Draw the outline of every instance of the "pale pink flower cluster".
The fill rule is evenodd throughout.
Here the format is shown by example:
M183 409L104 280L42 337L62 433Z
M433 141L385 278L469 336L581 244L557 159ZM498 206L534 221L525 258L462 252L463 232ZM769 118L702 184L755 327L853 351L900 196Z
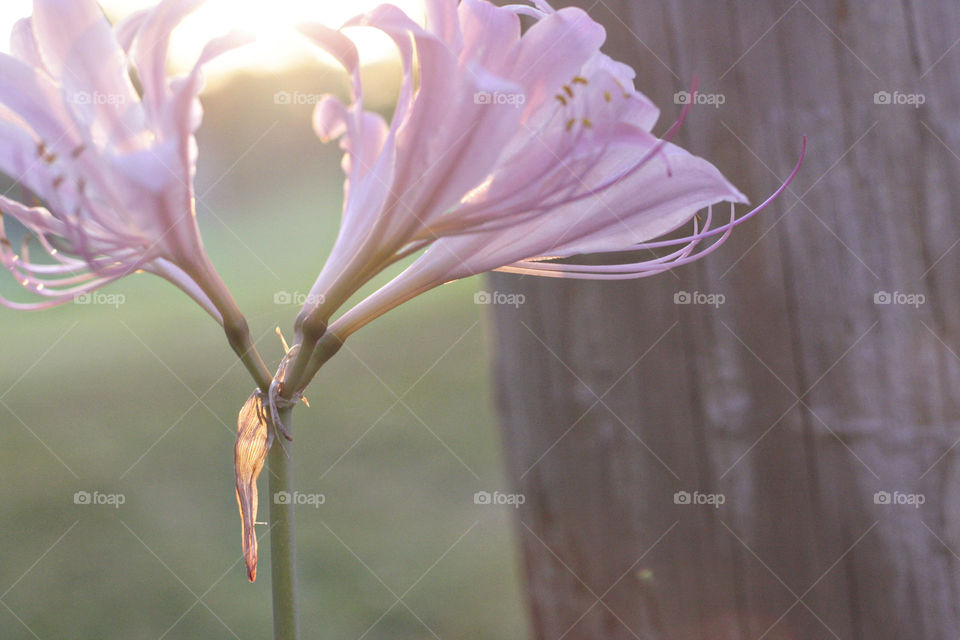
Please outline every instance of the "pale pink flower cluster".
M26 196L22 201L0 195L0 212L17 219L27 232L18 248L11 245L0 217L0 260L23 287L42 299L34 303L20 303L0 298L4 305L22 309L44 308L67 301L139 270L165 277L185 291L220 321L229 296L204 253L195 217L193 185L197 153L194 135L203 115L197 97L202 87L201 67L212 58L246 41L236 34L210 41L192 71L184 77L167 77L167 57L170 34L185 16L202 4L202 0L166 0L112 27L94 0L35 0L32 17L21 20L12 32L11 55L0 54L0 171L16 180ZM131 81L130 70L135 69L142 87L142 96Z
M648 98L634 88L634 70L600 52L606 36L603 27L578 8L554 9L544 1L499 7L485 0L427 0L427 23L422 27L394 6L384 5L343 25L377 28L394 41L403 62L403 84L391 122L365 109L357 48L343 32L315 24L303 27L303 32L340 62L352 79L351 104L329 95L316 108L313 127L322 140L339 139L347 178L341 227L337 240L296 321L298 343L303 344L287 386L301 390L350 334L387 311L440 284L492 270L551 277L617 279L646 277L698 259L717 249L736 227L764 208L786 185L755 209L737 217L733 206L747 200L712 164L667 141L683 117L660 139L651 132L660 112ZM334 312L376 275L410 255L418 257L394 279L330 322ZM730 203L730 220L714 227L713 205ZM687 224L693 228L684 238L655 240ZM532 27L521 29L521 15L533 19ZM708 210L701 226L697 212Z
M682 240L651 241L692 221L698 212L720 202L743 203L747 200L712 164L652 134L659 110L633 86L634 71L600 52L606 36L603 28L579 8L552 9L545 1L501 7L483 0L429 0L427 25L423 28L394 6L385 5L344 25L375 27L394 40L403 60L403 87L390 123L364 108L357 49L342 32L313 24L302 30L341 63L352 79L352 104L346 105L331 95L317 106L313 127L322 140L340 138L347 178L341 232L298 320L320 332L338 308L373 276L406 256L428 249L397 278L343 315L330 328L343 338L387 310L439 284L491 270L555 277L618 279L648 276L697 259L718 246L703 241L719 235L724 240L733 227L760 209L711 230L712 217ZM677 246L672 253L604 266L553 259L658 249ZM532 17L536 23L522 31L520 16Z
M747 200L713 165L667 141L680 121L660 139L652 133L659 111L634 85L633 70L601 53L606 31L579 8L552 9L545 1L500 7L484 0L428 0L425 27L388 3L343 25L373 27L393 40L402 60L403 84L391 121L365 109L358 51L345 33L317 24L303 25L302 33L337 59L352 79L350 103L328 95L316 107L313 126L321 140L340 139L346 176L342 222L337 240L296 321L297 340L273 380L251 344L245 320L205 254L196 221L194 188L203 64L247 40L236 34L211 40L188 75L170 78L166 63L171 31L204 0L164 0L112 27L94 0L35 0L33 16L15 25L11 55L0 54L0 171L18 182L24 198L0 197L0 263L39 301L24 303L0 297L2 305L33 310L63 303L139 270L154 273L179 286L224 326L229 340L259 385L240 414L235 464L245 560L251 581L256 575L256 480L279 425L278 410L295 402L316 372L350 334L387 311L442 283L493 270L552 277L619 279L645 277L697 259L716 249L737 226L768 204L785 186L754 210L737 217L733 206ZM331 321L344 304L377 274L411 255L417 258L389 283ZM3 215L15 219L26 232L16 248L5 231ZM730 220L714 227L713 205L730 203ZM689 224L692 232L675 240L656 239ZM522 30L522 15L534 23ZM130 79L135 70L141 90Z

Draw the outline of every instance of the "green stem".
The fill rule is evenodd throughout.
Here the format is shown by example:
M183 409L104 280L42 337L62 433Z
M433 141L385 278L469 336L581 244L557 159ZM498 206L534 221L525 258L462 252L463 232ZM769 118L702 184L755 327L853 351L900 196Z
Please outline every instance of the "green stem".
M279 502L275 497L282 492L293 496L293 477L292 462L288 454L292 449L292 442L283 447L276 441L268 453L269 485L269 502L271 561L271 574L274 624L274 640L300 640L299 628L295 552L294 500ZM251 375L262 392L268 391L273 378L252 341L247 321L209 260L203 255L198 264L185 263L189 271L221 315L223 328L229 343ZM292 407L279 409L280 418L288 434L292 429Z
M224 330L229 343L260 389L265 392L268 390L273 376L265 365L252 340L247 322L243 315L239 313L227 313L223 312Z
M181 260L183 270L194 279L222 316L222 325L228 341L230 345L262 391L267 392L273 377L265 365L251 338L247 321L223 281L205 253L201 252L192 263L189 259Z
M327 332L316 342L307 362L303 363L299 362L300 358L295 364L300 365L294 373L300 375L292 376L284 383L283 397L290 399L295 391L303 390L311 381L325 363L337 353L342 346L344 339L331 332Z
M295 535L292 461L289 455L292 450L292 442L285 443L286 452L279 442L274 442L268 454L270 504L269 511L270 522L271 570L273 605L274 640L299 640L298 598L295 557ZM280 409L280 417L289 432L292 428L292 408ZM278 492L286 492L292 499L281 502L276 499Z

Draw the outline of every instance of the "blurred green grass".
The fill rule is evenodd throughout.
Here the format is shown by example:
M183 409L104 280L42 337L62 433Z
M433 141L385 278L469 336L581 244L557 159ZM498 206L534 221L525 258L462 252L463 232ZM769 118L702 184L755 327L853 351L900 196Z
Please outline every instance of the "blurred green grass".
M73 305L31 314L0 309L0 604L0 637L53 639L264 638L270 635L269 544L262 538L260 580L249 586L239 557L239 522L233 488L232 451L236 412L254 386L229 350L217 325L175 288L151 276L137 274L104 290L126 296L120 307ZM524 635L518 571L509 515L503 508L473 505L474 491L505 489L489 380L482 308L472 304L477 281L447 284L366 327L320 374L307 394L313 407L295 412L295 476L300 492L325 494L323 506L298 506L298 549L304 638L416 639L437 636L512 640ZM292 113L269 102L274 89L298 87L299 77L247 80L209 97L201 144L199 219L210 255L248 316L260 351L276 366L282 350L272 328L279 325L289 337L296 306L274 304L276 292L307 292L332 242L339 216L341 179L336 148L323 148L309 133L309 108ZM122 506L73 504L75 491L124 494ZM261 478L261 519L267 519L266 470Z

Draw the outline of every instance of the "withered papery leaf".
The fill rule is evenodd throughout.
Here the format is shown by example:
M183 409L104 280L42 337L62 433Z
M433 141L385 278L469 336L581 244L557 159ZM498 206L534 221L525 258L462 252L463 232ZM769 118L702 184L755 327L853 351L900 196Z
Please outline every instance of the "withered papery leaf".
M260 393L256 390L248 399L239 413L237 438L235 445L235 460L236 492L242 526L242 549L250 582L255 581L257 565L257 542L255 527L258 505L257 479L263 467L269 449L267 419Z

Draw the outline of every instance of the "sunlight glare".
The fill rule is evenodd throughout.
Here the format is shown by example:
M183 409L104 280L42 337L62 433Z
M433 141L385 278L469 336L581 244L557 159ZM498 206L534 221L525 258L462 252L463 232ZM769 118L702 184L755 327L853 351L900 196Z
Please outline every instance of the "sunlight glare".
M334 2L327 0L210 0L180 25L174 35L171 53L173 67L182 70L190 67L208 39L236 30L250 32L257 37L257 43L230 54L212 65L210 70L214 75L242 68L269 72L283 69L317 54L295 30L298 23L316 21L335 28L353 16L382 4L384 0L351 0L347 2ZM397 52L388 37L372 29L351 29L349 35L357 44L363 63L394 58ZM16 20L30 14L32 2L28 0L0 0L0 51L9 52L9 33ZM117 21L135 11L156 4L151 0L102 0L100 4L111 19ZM425 11L422 0L392 0L391 4L397 5L422 25Z

